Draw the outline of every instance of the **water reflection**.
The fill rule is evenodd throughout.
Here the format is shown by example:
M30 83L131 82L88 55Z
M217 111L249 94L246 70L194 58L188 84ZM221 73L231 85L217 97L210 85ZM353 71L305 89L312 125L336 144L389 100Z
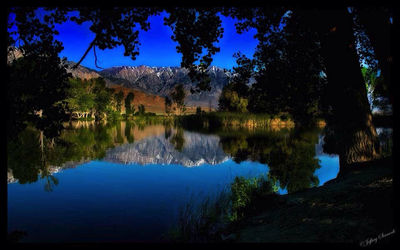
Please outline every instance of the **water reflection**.
M273 182L277 182L281 189L285 189L290 193L314 186L318 186L319 182L318 177L314 175L314 172L321 167L319 160L316 156L316 146L318 143L320 129L295 130L288 130L284 129L279 131L262 131L255 133L249 133L245 131L233 133L228 133L224 132L220 133L221 143L225 152L230 154L237 163L247 160L249 160L267 164L269 168L269 177Z
M175 220L178 207L186 203L194 193L196 199L214 194L231 183L236 176L254 177L266 173L280 188L280 193L293 192L320 184L336 176L338 169L337 156L320 155L322 146L321 131L317 129L297 130L223 130L210 133L188 131L170 124L154 124L150 126L138 125L131 122L107 123L91 123L77 122L68 124L59 137L51 140L46 138L40 130L30 127L21 133L17 140L8 143L8 224L9 230L24 230L28 232L27 241L91 241L157 240Z
M108 162L127 164L160 164L164 165L177 164L188 167L199 166L203 164L217 165L231 158L237 163L245 161L258 162L269 166L269 178L278 184L280 188L292 192L319 185L319 181L314 172L321 167L319 160L316 156L322 153L321 129L282 129L277 131L269 130L250 131L246 130L227 130L215 131L211 134L203 134L186 131L178 127L174 127L169 124L162 124L147 126L138 126L134 123L122 121L117 123L76 122L67 125L58 138L50 140L46 139L41 131L30 127L21 133L17 140L8 143L8 183L19 181L20 184L36 182L40 178L47 179L45 190L50 191L58 184L58 180L52 175L63 169L73 168L86 162L98 159Z
M219 137L211 135L203 135L196 133L188 132L184 132L183 129L166 129L166 134L171 134L171 136L158 135L148 137L130 144L125 144L108 150L103 160L116 163L130 164L135 163L143 165L148 164L163 164L161 165L178 164L187 167L198 166L204 164L216 165L228 159L228 155L224 151L219 144Z

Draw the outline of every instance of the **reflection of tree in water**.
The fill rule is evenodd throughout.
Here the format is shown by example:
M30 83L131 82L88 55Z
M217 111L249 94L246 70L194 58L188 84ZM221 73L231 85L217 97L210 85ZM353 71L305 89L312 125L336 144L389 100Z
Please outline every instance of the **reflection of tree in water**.
M168 124L167 123L164 127L165 130L164 135L165 139L168 140L172 133L172 130L170 125Z
M37 182L39 176L46 181L44 187L46 191L52 191L54 186L58 185L58 179L51 174L50 169L51 163L53 156L48 153L54 148L55 143L54 138L50 140L45 138L43 132L29 127L28 127L23 131L21 132L19 136L7 145L8 157L8 168L12 170L13 176L18 179L21 184Z
M248 134L232 133L232 135L226 135L222 136L220 141L224 151L232 156L234 161L239 162L249 159L253 161L257 161L269 165L269 175L272 180L277 181L282 189L286 188L289 193L298 191L312 186L316 186L320 183L318 179L314 174L315 170L320 168L319 160L315 158L315 146L318 142L318 135L317 131L296 131L289 132L268 132L261 134Z
M121 130L121 123L117 123L116 126L117 134L116 139L116 143L122 144L124 142Z
M184 132L182 128L177 128L175 134L173 134L170 140L171 144L173 144L175 149L179 151L180 152L182 152L185 142L184 136Z
M133 124L129 122L126 122L125 131L125 136L127 139L128 143L133 143L134 141L134 136L131 132L131 130L133 126Z
M106 149L114 146L114 139L112 133L113 124L108 124L105 126L98 126L82 127L78 129L64 129L59 137L51 139L46 138L41 131L29 126L19 134L17 138L7 143L7 161L8 167L12 172L14 178L18 180L21 184L37 182L39 178L46 179L45 190L50 192L58 184L58 180L52 175L52 170L57 166L61 166L67 162L79 162L89 159L102 159L105 155Z

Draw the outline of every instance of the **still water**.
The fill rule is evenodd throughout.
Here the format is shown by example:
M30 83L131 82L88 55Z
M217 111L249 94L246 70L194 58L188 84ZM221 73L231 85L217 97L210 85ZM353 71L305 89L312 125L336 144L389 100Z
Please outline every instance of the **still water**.
M57 139L48 139L38 130L29 128L20 134L18 141L8 144L8 233L16 230L26 232L22 242L42 242L159 241L176 221L179 208L190 201L200 201L206 197L215 195L230 184L236 176L253 177L266 174L277 183L280 195L323 184L327 181L336 177L339 170L338 156L325 154L322 149L323 140L320 129L307 130L221 131L210 133L201 133L164 125L147 125L122 122L102 125L79 122L68 126Z

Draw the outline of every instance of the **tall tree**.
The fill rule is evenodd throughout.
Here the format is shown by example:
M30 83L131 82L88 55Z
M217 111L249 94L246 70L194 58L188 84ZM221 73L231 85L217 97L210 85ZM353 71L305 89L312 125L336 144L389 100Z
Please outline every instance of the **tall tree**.
M116 104L116 108L118 112L121 112L122 103L123 97L124 99L124 94L122 90L118 92L114 95L114 97Z
M126 115L129 115L134 113L134 109L132 105L132 102L134 98L134 94L131 92L129 92L125 99L125 105Z
M168 116L171 112L172 105L172 101L167 95L165 98L165 104L164 102L165 106L165 111Z
M335 11L321 11L316 14L312 21L310 16L306 16L306 23L312 23L314 28L319 32L321 43L321 51L326 67L328 83L329 99L329 108L331 115L328 119L328 124L335 137L336 145L333 150L340 155L340 165L343 169L350 164L372 160L378 158L380 151L378 137L372 119L371 109L367 97L367 93L358 58L355 48L354 32L352 28L353 22L352 18L347 9L342 9Z
M176 103L177 107L182 114L185 110L185 104L184 102L186 95L183 85L184 84L177 84L174 89L170 95L173 102Z
M328 98L326 111L329 111L328 124L336 136L337 146L334 151L340 155L341 166L345 167L350 164L374 159L379 156L379 144L375 128L372 122L371 112L357 54L355 48L354 33L352 29L353 21L347 9L330 10L308 10L292 8L291 9L279 8L274 10L262 8L233 8L227 10L228 14L239 19L238 30L242 31L252 27L257 29L256 36L262 46L268 39L269 35L281 25L281 20L290 10L291 16L297 19L296 23L308 33L316 33L320 47L319 53L326 69ZM276 59L280 55L272 57Z

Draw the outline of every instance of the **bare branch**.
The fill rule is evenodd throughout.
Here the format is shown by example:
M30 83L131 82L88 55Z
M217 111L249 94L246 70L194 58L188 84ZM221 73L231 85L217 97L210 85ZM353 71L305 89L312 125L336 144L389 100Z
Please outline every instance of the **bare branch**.
M94 45L96 40L96 37L90 44L88 48L82 57L72 68L73 69L77 68L86 56L90 50Z
M104 69L103 68L98 66L97 63L97 55L95 49L96 46L93 47L93 48L95 59L95 66L100 69Z

